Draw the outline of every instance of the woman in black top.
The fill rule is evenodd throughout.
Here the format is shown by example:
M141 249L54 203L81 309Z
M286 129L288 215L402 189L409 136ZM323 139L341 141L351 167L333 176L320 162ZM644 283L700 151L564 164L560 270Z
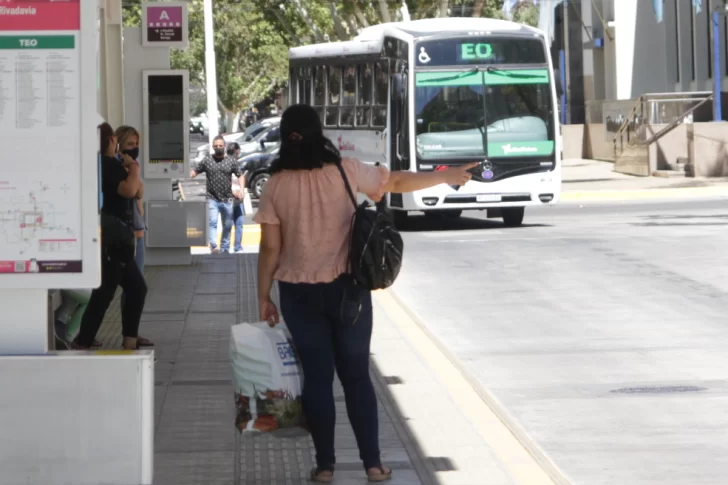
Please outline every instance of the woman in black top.
M134 350L138 348L137 337L139 324L147 292L147 287L143 276L134 260L134 246L116 241L102 233L102 265L101 286L92 292L88 305L83 317L79 333L72 345L74 349L83 350L91 348L92 344L118 286L122 287L126 296L125 301L122 306L123 348L127 350ZM140 182L140 168L138 163L126 154L121 154L121 160L116 157L118 141L111 126L105 123L99 126L101 138L100 142L103 204L101 211L117 219L121 223L132 227L133 219L133 206Z

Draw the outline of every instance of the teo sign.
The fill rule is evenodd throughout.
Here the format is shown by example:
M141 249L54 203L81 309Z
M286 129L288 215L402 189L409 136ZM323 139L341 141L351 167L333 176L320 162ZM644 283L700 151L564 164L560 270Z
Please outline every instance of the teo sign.
M466 61L473 60L487 60L493 58L493 48L491 44L487 43L461 43L458 57L462 60Z
M142 2L142 46L147 47L172 47L184 50L188 45L188 27L187 2Z

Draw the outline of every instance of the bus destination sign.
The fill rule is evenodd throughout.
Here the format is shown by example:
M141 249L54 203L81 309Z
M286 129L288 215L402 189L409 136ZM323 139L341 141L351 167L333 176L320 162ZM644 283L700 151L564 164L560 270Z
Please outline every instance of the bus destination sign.
M541 39L530 37L500 37L494 36L486 38L448 38L428 40L418 43L415 52L417 67L470 65L485 64L546 64L545 46Z
M491 44L487 43L460 43L459 59L468 61L477 59L482 60L490 60L493 56L493 48Z

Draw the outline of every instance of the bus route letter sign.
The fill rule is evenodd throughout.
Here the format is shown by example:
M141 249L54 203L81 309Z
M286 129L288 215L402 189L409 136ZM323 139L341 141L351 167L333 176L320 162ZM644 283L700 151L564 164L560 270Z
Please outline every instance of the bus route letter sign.
M171 47L185 49L188 45L188 33L187 4L183 2L143 2L142 25L142 45L146 47Z
M463 43L461 46L460 58L463 60L471 60L476 59L487 60L493 57L493 49L490 43Z

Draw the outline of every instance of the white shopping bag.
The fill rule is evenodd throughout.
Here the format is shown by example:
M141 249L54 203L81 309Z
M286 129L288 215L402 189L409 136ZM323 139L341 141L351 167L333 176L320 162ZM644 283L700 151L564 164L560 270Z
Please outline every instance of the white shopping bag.
M252 200L250 194L250 193L246 188L244 191L243 206L245 216L246 215L252 215L253 211Z
M236 412L235 425L241 433L253 435L263 433L271 433L276 436L285 437L293 437L307 435L301 403L303 376L289 333L283 323L271 328L264 323L244 323L233 326L230 351L230 356L234 375Z

